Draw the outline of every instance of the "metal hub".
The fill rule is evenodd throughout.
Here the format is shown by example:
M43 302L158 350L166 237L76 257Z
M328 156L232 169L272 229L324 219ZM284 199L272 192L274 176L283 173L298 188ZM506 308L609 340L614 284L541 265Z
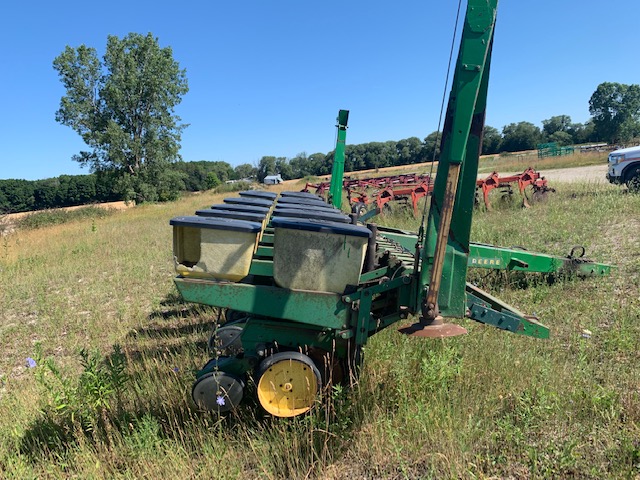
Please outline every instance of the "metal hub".
M317 396L320 391L321 381L320 373L309 356L296 352L280 352L266 358L260 366L257 392L260 403L267 412L278 417L291 417L306 413L313 407Z
M241 340L241 337L245 323L238 324L226 325L213 330L209 339L208 344L209 351L213 354L227 356L235 356L243 352L243 348Z
M192 391L192 397L197 406L205 410L216 411L221 413L229 411L237 407L241 401L243 397L244 384L241 379L231 374L219 371L206 374L201 377L194 383Z

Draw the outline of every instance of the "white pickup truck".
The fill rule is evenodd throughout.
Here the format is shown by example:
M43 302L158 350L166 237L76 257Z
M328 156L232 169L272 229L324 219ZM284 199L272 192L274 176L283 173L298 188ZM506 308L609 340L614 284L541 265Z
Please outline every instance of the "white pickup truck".
M608 157L608 167L607 178L610 183L619 184L626 184L630 191L640 192L640 146L626 148L617 150L610 153Z

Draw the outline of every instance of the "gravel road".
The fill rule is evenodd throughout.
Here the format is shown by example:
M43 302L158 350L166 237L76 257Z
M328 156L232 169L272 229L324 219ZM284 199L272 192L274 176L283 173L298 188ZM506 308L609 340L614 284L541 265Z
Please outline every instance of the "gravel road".
M579 167L559 169L554 169L540 170L540 172L549 182L577 182L606 183L607 164L602 165L596 165L583 167Z

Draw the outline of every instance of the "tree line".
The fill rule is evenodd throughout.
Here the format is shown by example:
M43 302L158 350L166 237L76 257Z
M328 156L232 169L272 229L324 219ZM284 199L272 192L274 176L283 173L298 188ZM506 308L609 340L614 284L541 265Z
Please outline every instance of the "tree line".
M542 121L542 128L526 121L505 125L501 132L495 127L485 126L481 154L487 155L536 149L542 143L554 142L561 146L603 141L594 119L583 123L573 123L569 115L558 115ZM428 162L439 157L439 148L440 132L435 131L421 139L413 137L397 141L375 142L360 144L347 144L345 150L345 171L354 171L406 165ZM268 156L262 157L256 167L257 180L262 181L266 175L280 174L284 180L312 176L330 175L333 162L333 151L326 154L316 153L309 155L301 153L292 158Z
M41 210L123 200L117 173L101 171L96 173L85 175L63 175L53 178L35 181L16 179L0 180L0 214L24 212L35 210ZM238 180L250 177L255 178L255 167L248 164L232 167L229 163L221 161L212 162L208 161L185 162L179 161L168 166L165 178L174 178L176 191L158 185L157 193L161 201L175 199L180 192L192 192L209 190L228 180Z
M54 116L59 123L70 127L80 135L87 147L72 159L91 169L92 175L66 176L37 181L15 180L0 180L0 213L66 206L118 199L140 202L174 200L183 191L207 190L229 180L255 178L260 182L269 174L278 174L287 179L330 174L334 152L310 154L301 153L292 158L264 156L253 165L247 163L234 167L225 162L182 162L179 154L181 133L186 126L174 110L188 91L186 73L174 59L171 47L160 47L158 39L151 34L131 33L123 37L108 36L105 54L101 59L94 48L84 45L75 48L68 46L52 63L66 91ZM490 154L535 149L539 143L555 142L561 145L600 141L619 144L640 136L640 86L606 82L599 85L589 100L591 119L583 124L573 123L568 115L558 115L543 121L541 128L529 122L512 123L499 130L488 125L485 129L481 153ZM351 171L427 162L439 155L439 132L433 132L422 139L413 137L396 141L376 142L346 146L345 170Z
M0 180L0 213L13 213L62 207L82 205L97 202L105 202L121 200L121 193L114 189L114 179L112 175L102 174L76 175L64 175L54 178L33 181L16 179Z

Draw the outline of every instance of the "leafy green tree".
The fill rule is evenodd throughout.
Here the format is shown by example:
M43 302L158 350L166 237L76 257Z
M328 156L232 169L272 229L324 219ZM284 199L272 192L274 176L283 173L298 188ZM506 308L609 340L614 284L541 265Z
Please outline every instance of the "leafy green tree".
M246 164L241 164L237 166L233 169L233 173L232 178L238 180L248 178L254 178L257 174L257 169L252 165L248 163L244 163Z
M7 205L4 209L3 213L15 213L33 210L35 205L34 188L35 190L35 182L31 181L15 179L10 179L6 180L0 180L0 192L3 197L7 199Z
M590 120L589 120L583 124L581 123L573 123L568 127L567 132L571 135L573 144L580 144L598 140L595 137L594 130L595 128L594 123Z
M213 173L219 182L229 180L233 175L233 168L227 162L219 161L212 162L210 161L201 161L189 162L179 161L172 165L173 169L183 174L184 188L188 191L202 191L210 189L209 174Z
M419 138L415 137L409 137L409 138L401 140L396 144L397 154L397 165L405 165L424 162L423 155L423 145Z
M295 178L293 175L293 170L286 157L278 157L276 160L276 173L280 174L283 179L287 180Z
M234 169L229 163L222 161L216 161L214 162L206 162L207 171L215 173L219 180L222 182L232 179L234 173Z
M185 190L190 192L208 190L206 182L208 171L206 165L208 162L203 161L195 162L187 162L179 161L172 165L174 169L184 174L184 180Z
M426 136L423 143L424 145L424 153L426 157L426 161L431 161L435 158L437 160L440 154L440 145L442 138L442 132L435 131Z
M345 172L361 170L365 169L365 148L364 144L357 144L355 145L347 144L345 150ZM316 175L323 175L331 172L326 170L327 168L333 161L333 152L330 153L331 157L318 153L314 154L309 157L313 164Z
M291 159L290 158L289 164L292 170L292 178L302 178L307 176L316 175L313 164L311 160L307 155L306 152L301 152Z
M99 171L92 175L95 177L96 200L102 202L108 202L121 200L123 197L117 187L117 178L118 172L114 171Z
M538 144L542 142L542 133L540 128L529 122L512 123L503 127L502 137L503 135L501 150L511 152L536 149Z
M175 60L170 47L161 48L151 33L144 35L131 33L124 37L108 36L105 54L101 63L95 49L84 45L74 48L69 46L52 62L66 90L56 114L56 121L72 128L78 133L89 148L72 158L95 171L111 170L118 173L118 184L128 199L139 201L152 201L167 197L173 197L176 193L167 193L166 189L181 185L174 172L165 172L169 164L179 158L181 131L186 127L173 110L188 90L186 74Z
M308 159L312 166L310 171L314 172L314 175L325 175L331 173L331 165L329 162L328 155L321 153L314 153L309 156ZM350 159L349 153L349 145L347 145L345 149L345 171L351 171L351 168L347 169L347 165Z
M71 181L75 184L76 200L76 204L81 205L97 201L96 200L96 179L94 175L77 175L72 177Z
M640 134L640 85L634 84L630 85L608 82L599 84L589 101L589 111L592 116L596 135L599 139L612 143L626 142Z
M142 169L134 175L121 175L116 178L116 190L121 193L126 200L135 200L137 203L151 201L166 201L175 200L180 197L180 192L186 190L184 181L185 175L181 172L167 168L160 168L149 166Z
M542 131L544 135L548 138L552 135L557 132L568 132L572 124L571 121L571 117L567 115L558 115L542 121L543 128Z
M221 182L215 172L212 171L207 174L206 181L207 190L208 189L212 189L216 187L221 184Z
M0 215L6 214L7 213L11 211L11 204L2 189L0 184Z
M40 180L36 181L34 185L34 209L39 210L53 208L59 206L57 202L59 197L60 183L58 178L51 178L50 179Z
M257 168L257 178L259 182L263 182L266 176L273 175L277 173L276 166L276 157L272 156L263 156L260 161Z
M499 153L502 141L502 137L498 129L494 127L486 125L484 128L483 136L483 140L481 152L483 155L487 155Z
M397 155L396 142L392 141L386 142L371 142L363 145L363 153L364 169L377 169L392 166L396 164ZM331 163L333 163L333 156L334 152L331 153Z
M573 139L571 135L567 132L563 131L557 131L546 138L550 142L554 142L560 146L569 145L573 144Z

